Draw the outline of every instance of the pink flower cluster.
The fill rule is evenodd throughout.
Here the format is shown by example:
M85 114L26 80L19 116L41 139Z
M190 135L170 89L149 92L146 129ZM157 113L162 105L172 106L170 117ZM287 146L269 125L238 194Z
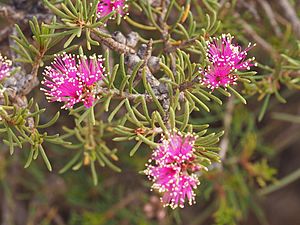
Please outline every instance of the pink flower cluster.
M195 195L194 191L200 183L197 176L194 172L199 170L200 166L194 163L195 158L193 153L195 151L193 147L196 137L191 134L187 134L184 136L176 132L170 134L168 139L164 138L162 139L162 143L154 151L152 157L149 162L150 163L154 160L154 165L150 164L146 164L147 168L144 173L155 183L151 187L163 193L161 200L165 206L170 206L173 208L179 207L183 208L187 198L189 205L195 203Z
M214 89L220 87L224 87L235 84L238 77L235 72L239 70L249 70L253 63L254 58L248 59L246 60L247 53L253 46L249 45L246 49L242 50L240 46L232 43L234 37L229 34L224 34L218 38L214 38L209 42L207 43L208 47L207 54L209 60L211 64L206 70L200 69L201 74L203 74L203 78L201 78L201 83L205 85L209 88Z
M115 12L121 15L124 15L124 12L127 6L126 1L127 0L100 0L98 4L97 12L98 18L101 18L106 16L112 12L115 11L117 11Z
M9 76L10 71L11 69L12 63L13 62L9 60L5 57L3 57L0 53L0 80L4 79L5 77Z
M100 56L92 56L88 58L84 56L76 56L64 53L64 54L57 56L51 64L51 66L46 66L44 73L44 79L42 82L45 88L42 88L46 95L48 100L52 102L56 101L61 102L65 102L65 105L61 108L72 108L76 103L83 102L87 108L92 106L95 99L95 87L98 81L102 80L105 75L104 73L103 60Z

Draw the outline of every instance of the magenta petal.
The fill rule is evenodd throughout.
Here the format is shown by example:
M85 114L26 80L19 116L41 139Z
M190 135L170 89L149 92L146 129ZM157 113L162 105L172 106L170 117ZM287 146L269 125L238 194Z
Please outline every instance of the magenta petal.
M72 108L76 103L83 102L86 107L91 107L95 100L94 87L98 81L102 80L104 75L103 60L100 58L91 57L88 59L82 55L80 58L78 63L77 61L77 57L65 53L60 55L55 58L53 63L45 69L44 74L44 79L42 82L45 88L42 89L45 93L48 99L52 102L56 101L61 102L65 102L64 108Z
M155 150L152 157L154 160L166 163L170 163L174 162L178 163L182 163L187 160L189 160L192 156L194 150L193 149L195 138L192 134L187 134L186 136L176 133L170 135L168 139L164 139L162 140L162 144Z
M151 187L164 194L161 199L165 206L171 206L172 208L183 207L186 200L190 204L195 203L195 196L194 189L196 189L199 184L198 178L193 173L199 169L193 162L194 158L193 154L194 150L193 146L196 138L191 134L184 135L175 132L170 134L168 139L163 139L159 147L154 150L151 161L154 161L155 165L147 165L145 172L149 179L155 183ZM191 176L186 169L188 165L192 165L190 170Z
M97 13L98 17L101 18L106 16L112 12L112 11L116 11L118 14L122 15L124 14L124 10L126 6L126 0L100 0L98 4Z
M226 35L224 34L219 38L215 38L210 42L208 44L208 48L207 52L208 58L211 63L211 66L204 70L201 69L200 71L203 76L201 79L201 83L205 85L209 88L214 89L220 87L225 87L228 85L232 85L236 84L237 76L238 75L234 75L236 70L249 70L254 64L252 63L253 59L246 60L247 52L253 47L250 45L243 51L240 46L232 43L233 38L230 34Z
M4 78L9 76L10 74L12 62L4 57L0 54L0 80L4 79Z

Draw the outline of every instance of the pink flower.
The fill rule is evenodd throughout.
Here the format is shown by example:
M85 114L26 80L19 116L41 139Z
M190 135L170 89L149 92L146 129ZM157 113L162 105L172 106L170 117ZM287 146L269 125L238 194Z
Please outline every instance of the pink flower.
M238 76L233 74L230 67L223 67L211 66L207 66L209 67L205 70L204 71L200 70L200 71L204 76L201 80L200 82L213 90L214 89L220 87L225 87L228 85L235 85L238 78Z
M236 84L236 81L239 77L234 73L239 70L250 70L250 67L254 65L253 62L254 58L248 59L246 60L247 53L253 46L249 45L246 49L242 50L240 46L232 43L233 37L229 34L224 34L219 38L213 38L211 42L208 42L208 47L207 56L212 65L204 70L200 69L201 74L203 74L203 78L201 79L201 83L206 85L209 88L214 89L220 87L225 87L228 85L232 85Z
M98 7L97 12L98 18L101 18L106 16L112 12L115 11L119 14L122 15L124 14L124 11L127 6L126 4L126 0L100 0L98 4Z
M42 84L46 87L41 89L46 93L48 99L52 102L56 101L61 102L65 102L64 108L72 108L76 103L83 102L87 108L92 106L95 99L95 92L94 88L98 81L102 80L104 75L103 60L101 57L91 57L88 59L84 56L77 56L77 61L75 56L68 54L64 53L64 54L57 56L52 63L51 66L46 67L44 74L45 76Z
M181 163L187 160L190 160L193 155L194 150L193 147L195 139L195 137L191 134L187 134L186 136L182 136L182 135L178 133L174 133L170 135L168 139L164 139L162 140L162 144L154 151L153 155L153 159L164 163L169 163L174 162Z
M4 79L5 77L9 76L11 69L12 63L13 62L9 60L5 57L3 57L0 53L0 80Z
M163 194L161 200L165 206L170 206L173 208L179 207L183 208L186 200L191 204L195 203L195 195L194 191L200 183L194 172L200 169L199 165L196 165L194 161L195 157L193 156L194 150L193 146L196 138L191 133L184 136L179 133L170 134L168 139L163 139L161 145L156 149L155 149L150 162L154 161L154 165L146 165L147 167L145 174L149 176L147 177L155 183L151 186Z
M192 175L178 174L174 179L171 184L169 188L164 194L162 198L162 202L166 205L170 205L172 209L173 208L176 208L178 205L181 209L182 208L184 207L185 199L188 199L189 206L195 203L195 196L196 196L193 190L197 188L197 187L200 183L197 177L193 173Z
M155 166L149 165L148 170L148 172L151 177L151 179L155 181L155 182L152 187L159 190L160 192L164 192L169 190L171 187L169 186L173 183L176 183L176 179L179 174L181 170L181 168L177 166L175 166L171 164L162 166Z

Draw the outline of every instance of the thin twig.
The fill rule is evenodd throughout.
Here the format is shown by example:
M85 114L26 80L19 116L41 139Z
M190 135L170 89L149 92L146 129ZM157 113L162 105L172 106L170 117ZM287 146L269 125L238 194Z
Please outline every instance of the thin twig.
M281 1L277 1L278 5L280 6L282 10L285 15L285 16L291 23L293 27L295 33L299 38L300 36L300 21L295 10L292 6L288 0L279 0Z
M274 57L272 58L278 58L279 56L278 54L269 43L265 41L262 37L258 35L254 29L245 21L241 18L239 14L236 12L234 15L237 20L238 23L241 24L246 33L250 35L255 41L258 45L259 45L266 51L271 55Z
M275 183L274 184L267 187L259 191L258 193L260 196L269 194L282 188L299 179L300 179L300 168L299 168L293 172Z
M277 37L282 37L282 33L280 28L276 20L276 15L275 17L274 11L271 7L269 3L265 0L257 0L257 1L262 7L266 14L266 15L269 19L269 21Z
M136 52L133 48L129 47L126 45L118 42L112 38L110 37L104 37L100 35L98 35L98 30L95 29L91 34L92 38L96 40L105 45L112 50L117 52L121 54L135 54Z
M26 14L25 12L20 10L16 10L14 7L1 3L0 4L0 17L2 17L11 22L12 23L14 23L16 21L24 19L24 18Z

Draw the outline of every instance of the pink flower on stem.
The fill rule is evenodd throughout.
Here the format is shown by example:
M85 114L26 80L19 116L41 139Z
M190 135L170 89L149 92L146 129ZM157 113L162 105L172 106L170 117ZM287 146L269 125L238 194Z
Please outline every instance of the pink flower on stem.
M192 158L194 150L193 149L195 138L192 134L188 134L184 136L178 133L174 132L173 134L170 134L168 139L164 139L162 140L162 144L154 151L153 155L153 159L157 161L157 162L166 163L171 163L176 161L178 163L182 163Z
M189 205L191 205L195 203L195 195L194 191L200 183L196 175L194 175L180 174L175 177L174 178L173 182L169 188L164 194L162 198L162 202L166 204L172 206L170 207L175 208L178 206L182 209L187 198Z
M101 18L106 16L112 12L115 11L117 11L115 12L121 15L124 15L124 10L125 10L127 6L126 4L126 0L100 0L98 4L97 12L98 18Z
M246 59L247 53L254 45L249 44L246 49L242 50L240 46L231 42L235 38L229 34L224 34L219 38L213 38L212 41L208 42L208 46L207 54L208 58L212 65L204 70L200 69L201 74L203 74L203 78L201 79L201 83L205 85L209 88L214 89L220 87L224 87L236 84L236 80L238 79L238 75L235 74L236 71L241 70L250 70L250 67L254 65L253 60L255 58Z
M200 71L204 76L201 80L200 82L205 85L209 88L213 90L216 88L221 87L225 87L228 85L235 85L238 78L238 76L233 74L230 67L223 67L211 66L207 66L209 67L205 70L204 71L200 70Z
M83 56L75 56L68 54L64 53L64 54L57 56L51 64L52 65L45 68L44 74L45 76L42 82L45 88L42 88L46 95L48 100L52 102L56 101L61 102L65 102L65 105L61 108L72 108L76 103L83 102L87 108L92 106L95 99L95 85L105 76L104 71L103 63L103 59L100 57L97 58L93 56L88 59L87 57Z
M188 134L184 136L179 133L170 134L168 139L163 138L161 145L155 149L150 162L154 160L154 165L147 165L145 172L149 179L155 183L151 186L163 194L161 200L165 206L170 206L173 208L179 207L183 208L186 199L190 205L195 203L195 195L194 191L200 183L194 172L200 169L199 165L195 165L193 153L195 151L193 147L196 137L191 134Z
M13 62L9 60L5 57L3 57L0 53L0 80L4 79L4 78L9 76L10 74L12 63Z

